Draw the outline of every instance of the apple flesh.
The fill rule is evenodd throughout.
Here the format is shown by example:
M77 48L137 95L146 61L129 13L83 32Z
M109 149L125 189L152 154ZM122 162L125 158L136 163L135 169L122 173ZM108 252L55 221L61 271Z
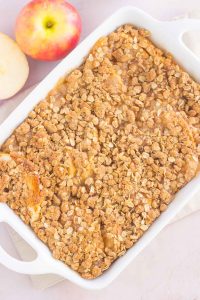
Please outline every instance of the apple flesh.
M8 153L0 152L0 162L2 162L6 164L12 161L15 163L15 169L13 173L13 176L10 176L10 178L14 183L15 184L17 179L18 183L20 181L27 190L25 201L31 217L31 222L38 220L40 213L42 200L40 196L40 185L39 176L36 174L31 173L25 166L27 166L27 161L26 159L21 157L22 158L18 161ZM2 194L5 186L4 187L4 182L3 180L0 186L0 195ZM5 174L6 176L5 168L3 167L0 171L0 176ZM10 190L9 190L10 195L14 191ZM17 173L18 177L14 177ZM20 166L20 168L17 167ZM0 201L1 203L1 198Z
M26 57L19 47L16 42L6 35L0 32L0 100L4 100L9 98L13 96L22 88L26 81L28 77L29 72L29 68L28 63Z
M80 38L81 26L81 19L76 9L70 4L64 0L33 0L24 7L17 18L15 30L16 40L23 52L35 59L48 61L61 59L67 55L77 44Z

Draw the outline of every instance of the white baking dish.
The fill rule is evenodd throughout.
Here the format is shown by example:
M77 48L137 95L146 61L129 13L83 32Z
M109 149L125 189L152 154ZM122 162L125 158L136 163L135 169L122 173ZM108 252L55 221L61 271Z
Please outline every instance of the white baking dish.
M18 125L25 119L27 115L40 100L44 98L52 87L57 83L58 79L74 68L80 65L86 55L97 40L102 36L106 35L114 30L119 26L126 23L130 23L136 26L145 28L150 30L152 34L152 40L160 47L167 50L173 54L175 58L196 80L200 81L200 62L184 44L182 41L182 36L184 32L192 30L200 30L200 21L196 20L178 20L170 22L161 22L153 18L137 8L131 7L125 7L116 12L101 25L91 34L48 75L24 100L9 116L0 127L0 145L4 142ZM121 257L102 275L98 279L88 280L84 279L77 273L63 263L54 259L49 250L36 236L31 229L22 222L6 204L0 204L0 222L6 222L12 227L33 247L37 254L37 258L31 262L23 262L16 259L7 254L1 246L0 249L0 262L10 269L19 273L30 274L43 274L52 273L57 274L85 288L92 289L99 289L105 287L115 279L119 274L136 256L163 228L197 192L200 192L200 176L197 176L178 193L173 201L165 212L159 217L138 242Z

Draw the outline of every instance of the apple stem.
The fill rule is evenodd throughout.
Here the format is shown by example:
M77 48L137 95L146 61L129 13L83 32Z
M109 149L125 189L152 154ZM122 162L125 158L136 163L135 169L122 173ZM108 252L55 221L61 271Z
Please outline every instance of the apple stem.
M53 23L51 21L47 21L46 26L46 28L52 28L53 27Z

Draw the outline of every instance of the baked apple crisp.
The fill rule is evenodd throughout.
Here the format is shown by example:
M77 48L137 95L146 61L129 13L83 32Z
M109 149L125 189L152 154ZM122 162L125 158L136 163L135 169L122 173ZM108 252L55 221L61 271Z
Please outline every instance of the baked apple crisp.
M1 147L0 164L0 201L7 203L50 249L54 258L62 261L86 279L96 278L131 247L135 244L153 222L167 207L177 192L196 175L199 164L200 122L200 86L173 60L172 56L156 47L149 38L149 32L143 29L137 29L130 25L125 25L96 42L82 65L68 74L30 114Z

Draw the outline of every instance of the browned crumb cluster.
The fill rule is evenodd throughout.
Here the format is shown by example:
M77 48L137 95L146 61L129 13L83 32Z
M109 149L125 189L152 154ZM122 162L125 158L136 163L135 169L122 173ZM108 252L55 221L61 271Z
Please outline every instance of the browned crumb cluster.
M142 29L137 30L132 25L125 25L97 42L82 65L65 77L62 83L52 90L47 98L35 107L28 117L14 132L1 148L0 163L0 201L5 201L26 223L30 225L40 239L47 244L56 259L61 260L85 278L94 278L98 276L139 239L152 223L168 205L176 192L194 177L198 169L200 115L200 86L174 62L172 57L159 49L148 39L149 33Z

